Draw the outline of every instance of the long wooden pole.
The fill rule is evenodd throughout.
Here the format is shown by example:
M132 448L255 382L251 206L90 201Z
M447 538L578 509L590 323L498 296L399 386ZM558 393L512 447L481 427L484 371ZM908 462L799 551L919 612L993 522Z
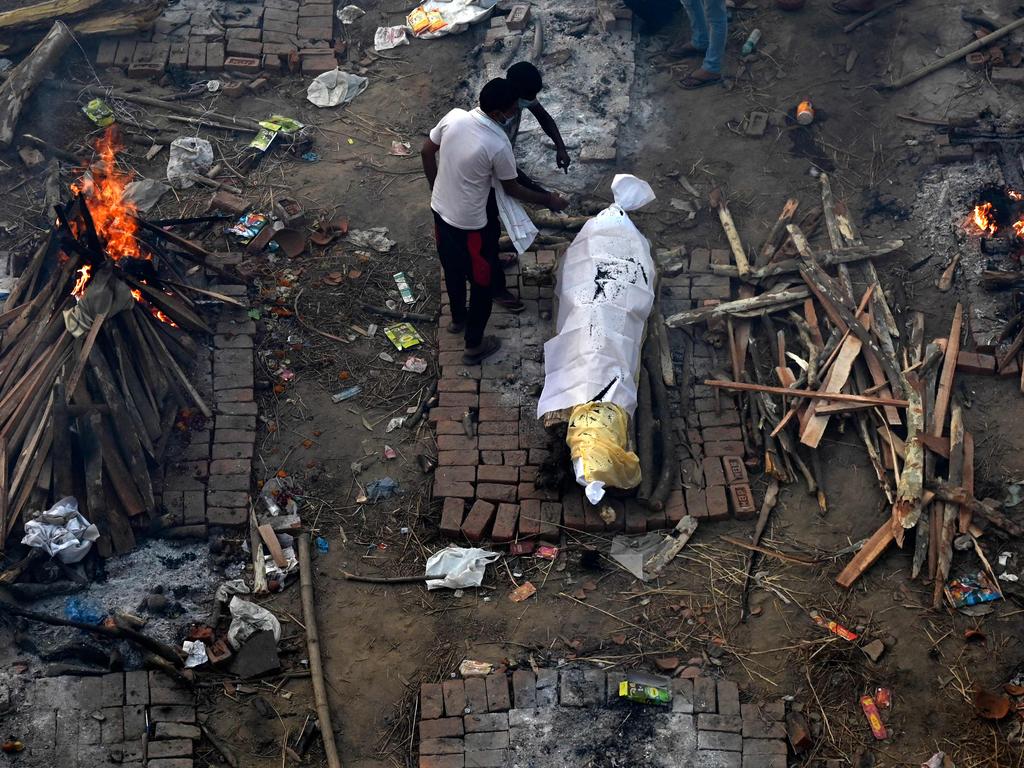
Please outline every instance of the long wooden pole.
M309 533L302 533L299 538L300 585L311 678L321 735L329 768L342 768L342 763L338 754L324 680L320 649L319 635L316 621L310 552Z
M838 392L827 392L768 386L724 380L709 380L702 382L708 386L732 390L762 392L781 396L825 400L830 400L868 405L907 407L908 401L898 399L849 394Z

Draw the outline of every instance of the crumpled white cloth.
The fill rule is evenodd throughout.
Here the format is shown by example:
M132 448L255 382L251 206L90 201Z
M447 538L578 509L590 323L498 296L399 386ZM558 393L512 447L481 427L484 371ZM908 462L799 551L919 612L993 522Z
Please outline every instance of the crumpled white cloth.
M78 562L87 555L93 544L100 536L98 529L79 513L77 500L73 497L65 497L60 500L49 510L41 513L34 519L25 523L25 534L22 540L23 544L39 549L67 564Z
M477 548L466 548L450 546L432 555L428 560L425 567L425 575L431 576L444 574L442 578L427 580L426 585L429 590L444 588L456 589L480 586L484 576L486 565L499 557L500 553Z
M331 107L350 102L368 87L369 79L336 69L318 75L310 84L307 89L307 100L319 107Z

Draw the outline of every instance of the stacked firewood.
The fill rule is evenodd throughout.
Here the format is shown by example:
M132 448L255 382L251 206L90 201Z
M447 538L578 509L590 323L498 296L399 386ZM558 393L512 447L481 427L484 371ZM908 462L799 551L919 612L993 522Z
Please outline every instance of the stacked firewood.
M155 511L152 472L159 464L179 414L185 409L211 413L188 377L198 349L189 333L210 333L186 294L171 288L188 286L160 278L160 272L175 271L159 228L136 220L128 210L116 214L140 228L131 234L131 256L93 221L86 194L77 194L70 205L57 207L57 224L34 253L5 304L0 320L0 518L4 540L19 528L19 523L65 496L77 497L81 512L101 530L100 554L122 553L134 547L133 521ZM166 268L157 265L162 254Z
M739 299L668 316L666 323L677 328L707 322L709 335L728 349L733 377L704 381L707 385L740 393L747 444L761 451L766 473L783 483L801 476L825 513L829 502L821 484L817 451L829 424L852 425L861 441L892 512L838 576L837 582L848 589L894 540L901 547L907 530L915 529L914 576L922 574L933 580L936 606L940 604L952 561L953 539L960 533L981 534L975 516L1016 536L1022 531L991 503L975 500L973 439L964 428L962 409L953 394L964 312L958 304L947 337L925 344L923 313L913 313L907 328L901 330L871 260L898 251L903 241L895 240L871 246L863 244L845 207L835 201L827 175L821 175L822 204L794 225L798 202L790 199L753 260L749 259L725 202L712 196L735 259L735 265L711 265L713 272L739 279ZM829 249L816 251L808 241L823 221Z

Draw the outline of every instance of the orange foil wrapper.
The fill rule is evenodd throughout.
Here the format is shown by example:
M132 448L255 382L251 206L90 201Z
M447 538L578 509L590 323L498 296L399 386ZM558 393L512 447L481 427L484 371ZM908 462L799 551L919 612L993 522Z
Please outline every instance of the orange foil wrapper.
M891 690L888 688L880 688L882 687L876 689L874 698L875 702L880 709L888 709L891 705Z
M863 711L870 725L873 735L876 740L884 740L888 738L888 733L881 719L879 710L871 696L866 695L861 697L860 702Z
M812 617L817 625L830 631L834 634L848 641L852 642L857 640L859 636L855 633L849 630L835 621L826 619L817 613L813 613Z

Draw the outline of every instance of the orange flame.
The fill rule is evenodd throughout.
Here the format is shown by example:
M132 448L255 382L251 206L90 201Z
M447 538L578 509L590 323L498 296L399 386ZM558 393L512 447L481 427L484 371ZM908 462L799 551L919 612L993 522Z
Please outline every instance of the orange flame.
M1024 218L1014 222L1012 226L1014 230L1016 235L1020 238L1024 238Z
M992 212L993 207L992 203L987 202L980 205L976 205L973 211L972 220L974 224L981 233L990 236L995 235L998 229L995 218Z
M150 259L149 255L142 251L135 236L138 226L136 218L137 208L132 201L124 199L125 189L132 177L120 171L116 164L116 155L120 149L113 131L109 128L95 146L100 161L91 166L89 175L72 184L72 189L83 195L99 236L105 246L107 255L115 261L122 258Z
M1008 190L1007 194L1011 199L1019 201L1024 199L1024 194L1012 190Z
M72 294L77 300L81 300L84 295L86 287L90 280L92 271L92 265L86 264L77 270L77 276L76 281L72 289Z

